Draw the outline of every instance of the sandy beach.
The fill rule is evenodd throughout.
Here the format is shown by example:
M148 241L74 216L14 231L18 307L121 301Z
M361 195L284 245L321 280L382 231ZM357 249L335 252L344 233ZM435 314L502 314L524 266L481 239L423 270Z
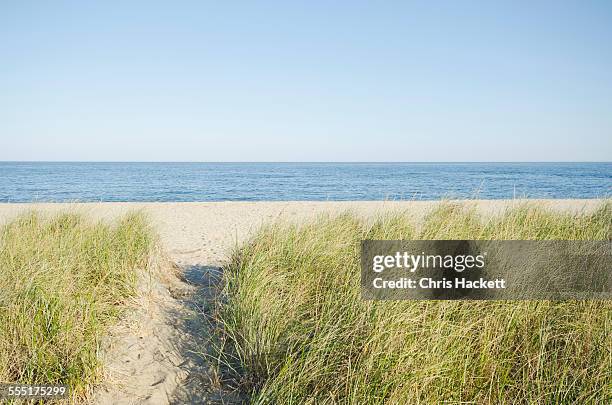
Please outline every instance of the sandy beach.
M612 273L612 151L611 84L612 2L593 1L534 7L529 4L476 2L470 7L410 2L342 4L284 2L273 7L225 2L153 3L67 2L33 7L26 2L1 3L3 63L0 73L0 179L0 401L106 405L236 404L609 403L612 396Z
M373 217L381 213L403 211L419 220L440 202L434 201L340 201L321 202L290 201L286 202L188 202L133 203L113 202L87 203L0 203L0 224L26 211L35 210L45 213L68 212L80 212L94 219L113 219L129 211L142 210L148 215L160 236L163 248L178 265L220 265L234 245L243 241L264 223L280 219L299 222L314 218L318 215L326 213L333 215L348 211L367 217ZM461 204L473 206L484 216L493 215L507 208L528 202L559 211L566 211L575 213L592 210L604 200L592 199L574 199L572 200L476 200L462 201Z
M201 403L203 399L217 403L240 403L245 400L216 382L216 375L210 375L210 363L193 354L203 350L210 350L210 333L206 309L210 307L217 290L223 263L234 246L243 242L263 224L280 219L299 223L313 219L322 214L334 215L349 211L365 218L374 218L379 214L401 212L412 217L417 222L440 203L436 201L367 201L335 202L296 202L118 203L112 202L90 203L0 203L0 224L6 223L20 214L35 210L46 216L62 212L80 213L93 220L112 220L132 211L142 211L147 215L160 237L163 250L180 270L177 277L169 267L164 267L164 273L148 280L145 285L146 293L103 343L105 384L95 389L92 402L97 404L136 403L160 404L181 403ZM603 200L586 199L582 200L529 200L528 202L551 210L574 213L589 212L600 206ZM502 212L506 209L526 203L526 200L471 200L459 202L474 208L485 218Z

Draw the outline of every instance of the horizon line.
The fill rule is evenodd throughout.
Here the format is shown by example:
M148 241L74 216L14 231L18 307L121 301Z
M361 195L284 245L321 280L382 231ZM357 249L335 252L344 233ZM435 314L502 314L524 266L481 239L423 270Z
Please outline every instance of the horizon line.
M315 163L322 164L448 164L471 163L612 163L612 161L591 161L587 160L577 161L564 160L556 161L552 160L534 161L173 161L135 160L131 161L123 160L0 160L0 163L185 163L220 164L311 164Z

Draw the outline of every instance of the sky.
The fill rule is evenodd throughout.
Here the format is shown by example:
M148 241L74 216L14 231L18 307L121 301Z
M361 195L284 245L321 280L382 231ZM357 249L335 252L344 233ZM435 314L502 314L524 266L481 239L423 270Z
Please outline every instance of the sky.
M359 2L328 2L194 1L0 2L0 160L95 161L612 161L612 1Z

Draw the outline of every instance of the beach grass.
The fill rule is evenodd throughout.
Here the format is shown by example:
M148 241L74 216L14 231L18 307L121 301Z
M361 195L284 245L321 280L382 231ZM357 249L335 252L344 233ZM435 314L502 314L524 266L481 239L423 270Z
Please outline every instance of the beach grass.
M224 296L217 314L220 327L218 345L220 370L243 391L251 394L252 403L317 403L367 404L390 403L608 403L612 397L612 304L608 301L363 301L360 290L359 243L363 239L612 240L612 205L607 201L596 212L577 214L551 212L532 204L523 205L489 218L480 217L474 210L444 202L421 221L415 221L405 214L386 215L374 221L367 221L349 213L300 225L278 222L263 228L247 243L237 248L226 267Z
M136 213L127 215L115 223L92 223L79 215L62 214L47 219L33 211L16 219L0 228L0 381L7 383L38 384L68 384L73 399L85 397L93 384L101 380L100 341L128 303L137 293L138 272L147 268L157 240L143 215Z

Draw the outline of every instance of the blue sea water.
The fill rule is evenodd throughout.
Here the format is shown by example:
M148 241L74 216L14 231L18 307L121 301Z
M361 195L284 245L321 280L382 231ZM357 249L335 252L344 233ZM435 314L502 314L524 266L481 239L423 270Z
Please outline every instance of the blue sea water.
M610 197L612 189L612 162L600 163L148 163L0 162L0 202L61 201L229 201L288 200L430 200L444 198L510 199L515 197L538 198L593 198Z

